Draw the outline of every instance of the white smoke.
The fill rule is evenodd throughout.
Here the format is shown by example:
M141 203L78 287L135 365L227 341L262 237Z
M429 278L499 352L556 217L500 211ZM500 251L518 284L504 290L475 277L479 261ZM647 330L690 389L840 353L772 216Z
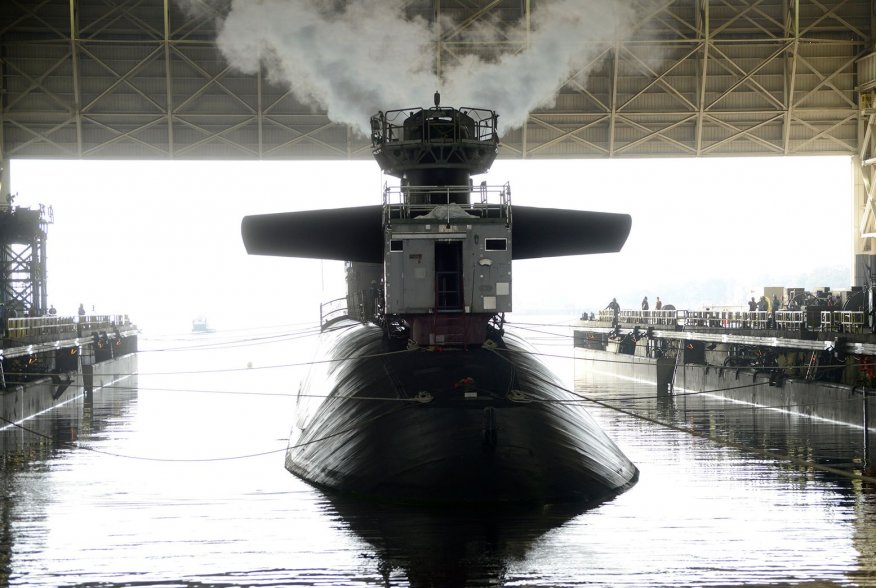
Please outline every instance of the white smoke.
M216 18L221 21L223 16L229 11L232 0L175 0L175 3L190 17L196 18L203 17L211 17Z
M503 132L522 126L533 109L552 106L559 91L570 76L585 82L588 71L601 64L595 59L610 45L629 36L633 32L634 0L542 0L533 12L530 32L522 22L509 26L496 20L483 20L456 33L460 25L443 19L436 24L406 14L403 0L233 0L218 37L218 47L232 66L246 73L256 73L262 67L272 82L288 88L299 100L325 109L329 118L367 134L369 117L380 110L430 105L432 93L440 90L443 104L493 109L500 113ZM487 56L467 54L449 63L439 63L435 37L445 33L460 41L492 41L491 47L504 47Z

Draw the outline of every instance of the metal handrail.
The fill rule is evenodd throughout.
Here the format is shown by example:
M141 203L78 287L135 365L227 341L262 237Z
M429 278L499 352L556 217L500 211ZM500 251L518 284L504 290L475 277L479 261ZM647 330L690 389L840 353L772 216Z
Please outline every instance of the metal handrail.
M483 183L475 187L471 185L427 186L398 185L392 186L385 184L383 191L383 203L384 225L391 221L393 211L397 211L399 217L404 219L433 211L436 206L456 204L451 196L464 194L469 203L457 205L464 211L481 218L490 216L490 212L495 212L497 217L510 221L511 211L511 195L510 182L500 185L488 185ZM442 203L411 203L417 200L416 196L427 194L433 198L440 193L446 197Z
M324 330L333 323L349 317L348 302L346 297L342 297L325 302L320 304L320 329Z
M60 337L76 333L107 330L122 326L127 326L131 324L129 317L125 314L89 314L76 316L12 317L7 318L7 337L11 339L25 339L37 337L55 336Z
M618 323L648 326L658 326L679 325L686 329L695 328L723 328L764 330L770 328L776 328L784 330L799 330L805 327L811 330L819 330L825 332L837 332L860 333L864 330L866 313L862 311L825 310L820 312L818 325L807 325L806 311L794 310L780 310L773 313L765 311L687 310L622 310L618 312ZM614 322L614 312L607 308L599 311L598 320L602 322ZM770 320L772 313L774 321Z
M437 140L426 132L429 128L445 127L453 131L450 140L457 141L497 142L497 114L493 111L484 109L465 107L457 109L440 107L433 109L425 109L419 107L399 110L391 110L379 113L371 119L372 129L372 143L376 145L387 143L402 142L423 143ZM417 127L405 126L406 121L415 117L420 117L420 123ZM462 136L457 132L463 129L474 129L474 135L469 137ZM419 129L419 136L412 138L405 132L415 128ZM464 116L471 125L460 125L460 116ZM444 116L449 119L444 123ZM432 113L435 117L428 117Z

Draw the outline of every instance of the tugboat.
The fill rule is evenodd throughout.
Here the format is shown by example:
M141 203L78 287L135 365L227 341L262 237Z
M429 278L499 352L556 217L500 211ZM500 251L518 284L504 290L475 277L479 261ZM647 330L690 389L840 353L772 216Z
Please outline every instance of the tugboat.
M199 315L192 322L192 333L208 333L213 331L208 326L207 318L205 316Z
M604 500L634 485L639 471L540 360L532 347L506 330L505 313L512 311L512 260L619 251L632 226L629 215L511 205L510 185L474 184L470 176L487 172L498 153L497 113L485 109L443 107L436 92L434 107L379 112L371 118L372 153L385 174L400 179L398 186L385 185L380 205L247 216L242 221L242 238L249 254L345 260L347 293L340 312L324 312L318 356L299 390L296 418L284 462L288 471L323 489L368 498L418 504L537 504Z

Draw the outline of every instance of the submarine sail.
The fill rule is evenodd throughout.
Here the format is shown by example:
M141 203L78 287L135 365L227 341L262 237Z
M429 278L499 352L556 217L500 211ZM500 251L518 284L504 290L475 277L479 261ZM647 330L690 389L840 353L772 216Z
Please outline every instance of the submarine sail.
M434 107L378 112L371 120L372 153L385 174L399 178L399 186L385 186L381 205L248 216L242 220L242 236L248 253L345 260L348 293L339 312L324 319L317 359L300 388L296 416L285 460L286 469L316 486L348 494L416 503L541 503L600 500L629 488L637 480L638 470L542 362L528 343L505 330L504 315L512 310L512 260L620 251L631 227L630 215L512 206L510 185L473 184L470 176L487 172L498 153L497 113L483 109L442 107L437 92Z

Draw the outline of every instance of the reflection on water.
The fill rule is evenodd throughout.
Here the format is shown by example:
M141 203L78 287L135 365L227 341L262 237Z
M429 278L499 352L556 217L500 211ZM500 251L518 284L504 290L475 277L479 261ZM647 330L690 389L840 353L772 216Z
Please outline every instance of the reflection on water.
M283 453L293 414L300 364L311 359L312 341L291 330L283 337L226 338L220 333L151 345L166 350L141 352L138 388L117 387L23 423L28 428L1 431L0 582L16 586L428 586L633 586L830 585L876 585L876 503L871 486L842 474L864 469L862 430L739 405L703 395L656 398L653 387L598 377L566 363L556 370L580 393L626 409L626 414L593 404L587 407L641 470L640 483L624 494L591 508L548 508L522 512L428 511L340 500L314 489L283 470ZM551 351L571 355L570 347Z
M588 509L582 505L555 505L536 509L516 510L505 509L494 511L472 510L428 509L382 504L371 504L333 497L329 499L331 507L341 517L342 525L372 547L376 566L386 585L408 584L412 586L496 586L505 584L509 563L524 561L535 545L547 531L561 526Z

